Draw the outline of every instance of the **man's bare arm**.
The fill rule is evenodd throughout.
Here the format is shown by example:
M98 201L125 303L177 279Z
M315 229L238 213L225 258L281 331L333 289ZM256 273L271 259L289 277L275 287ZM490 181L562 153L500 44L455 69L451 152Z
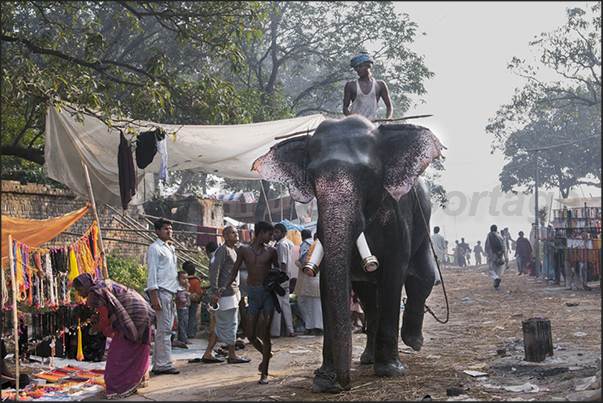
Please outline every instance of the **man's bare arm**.
M350 104L352 100L352 90L353 86L352 83L354 82L347 82L344 88L343 113L346 116L350 115L351 113L349 109Z
M276 250L276 249L273 248L272 251L272 263L273 267L275 267L279 268L280 266L278 260L278 254ZM281 267L281 270L285 271L286 271L286 265L284 270Z
M382 87L381 85L380 95L383 100L386 107L386 119L391 119L393 114L393 111L392 104L387 85L384 81L381 81Z
M221 297L225 289L229 287L236 277L238 273L239 269L242 264L243 260L241 247L238 254L237 252L237 258L233 266L232 272L231 273L227 279L227 280L224 286L219 288L217 293L218 297Z
M162 306L159 297L157 288L152 290L149 290L149 295L151 302L152 308L156 311L162 310Z

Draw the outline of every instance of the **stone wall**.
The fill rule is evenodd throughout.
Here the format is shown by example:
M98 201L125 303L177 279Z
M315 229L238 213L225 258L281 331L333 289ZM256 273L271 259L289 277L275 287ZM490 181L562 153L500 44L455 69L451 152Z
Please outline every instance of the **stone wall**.
M224 221L224 213L222 201L215 199L199 199L195 197L187 197L185 198L171 198L160 200L149 201L144 204L145 213L154 217L163 217L172 221L174 231L179 231L196 232L198 225L207 227L222 228ZM175 234L175 238L190 248L196 248L197 235ZM157 218L150 218L154 222Z
M84 207L88 200L76 195L71 190L56 189L43 185L30 183L23 185L16 181L2 181L1 206L2 215L33 220L43 220L61 216ZM141 236L134 232L114 231L102 230L106 228L127 228L117 220L124 219L104 205L96 205L106 255L118 253L123 256L135 256L140 262L144 262L146 251L148 244ZM49 249L59 247L65 247L74 243L85 233L94 220L94 216L90 208L86 214L64 232L42 246ZM127 211L133 219L146 226L145 222L134 217L139 215L131 208ZM142 245L120 242L121 240L144 243ZM112 238L117 240L104 239Z
M55 189L50 186L30 183L23 185L16 181L1 181L1 215L27 219L42 220L61 216L84 207L88 200L78 196L69 190ZM145 218L140 216L139 211L154 216L163 216L172 220L207 226L223 227L223 212L221 202L210 199L185 198L161 201L153 201L145 203L143 211L143 206L127 208L126 214L152 232L147 233L155 239L154 228ZM106 254L117 254L136 257L141 263L146 264L146 251L150 242L137 233L130 231L106 230L110 228L129 229L119 207L117 213L105 205L96 205ZM75 243L87 230L95 219L90 209L86 214L64 232L41 247L46 248L64 247ZM177 236L179 241L184 242L188 245L194 245L196 235ZM195 227L174 223L174 230L196 231ZM151 217L149 221L156 221ZM128 243L123 241L137 242Z

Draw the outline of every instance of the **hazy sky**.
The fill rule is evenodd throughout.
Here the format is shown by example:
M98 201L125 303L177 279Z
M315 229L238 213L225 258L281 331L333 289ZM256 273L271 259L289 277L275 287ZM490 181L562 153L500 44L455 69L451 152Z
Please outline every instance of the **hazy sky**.
M427 103L409 111L408 115L433 114L433 117L411 121L431 129L448 149L443 151L446 159L441 179L451 201L450 210L446 212L438 208L431 219L431 226L438 225L451 246L462 237L472 246L479 240L483 243L492 223L501 228L508 227L514 240L519 229L528 234L534 221L534 195L504 195L496 192L499 183L498 176L505 162L500 152L491 155L492 136L485 132L485 128L500 106L510 102L516 88L524 87L526 81L506 68L513 56L526 59L533 65L538 65L528 43L543 32L550 32L566 23L565 8L592 6L594 2L549 1L541 2L406 2L396 3L397 10L408 14L419 27L416 41L409 47L418 54L425 56L425 64L436 76L425 84L428 95L423 98ZM559 192L539 189L539 205L550 204L551 197L560 198ZM585 188L573 197L601 196L601 189ZM559 208L558 202L554 201L553 208Z

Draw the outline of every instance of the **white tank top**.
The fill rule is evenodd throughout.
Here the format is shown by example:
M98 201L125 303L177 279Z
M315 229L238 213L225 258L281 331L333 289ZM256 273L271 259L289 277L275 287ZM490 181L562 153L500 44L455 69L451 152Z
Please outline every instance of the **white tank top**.
M363 93L359 84L358 80L355 80L357 89L356 97L352 104L350 108L351 113L365 116L368 120L372 121L376 119L376 112L378 108L377 98L375 92L375 81L371 81L372 85L370 92L367 94Z

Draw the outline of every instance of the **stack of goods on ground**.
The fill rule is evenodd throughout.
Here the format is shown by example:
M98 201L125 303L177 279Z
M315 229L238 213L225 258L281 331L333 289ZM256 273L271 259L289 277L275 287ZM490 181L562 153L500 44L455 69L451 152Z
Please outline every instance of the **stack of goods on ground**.
M94 369L86 369L71 365L64 366L33 374L30 384L19 391L19 401L39 400L78 401L96 395L105 391L104 374L104 370ZM15 400L15 390L2 390L2 401Z

